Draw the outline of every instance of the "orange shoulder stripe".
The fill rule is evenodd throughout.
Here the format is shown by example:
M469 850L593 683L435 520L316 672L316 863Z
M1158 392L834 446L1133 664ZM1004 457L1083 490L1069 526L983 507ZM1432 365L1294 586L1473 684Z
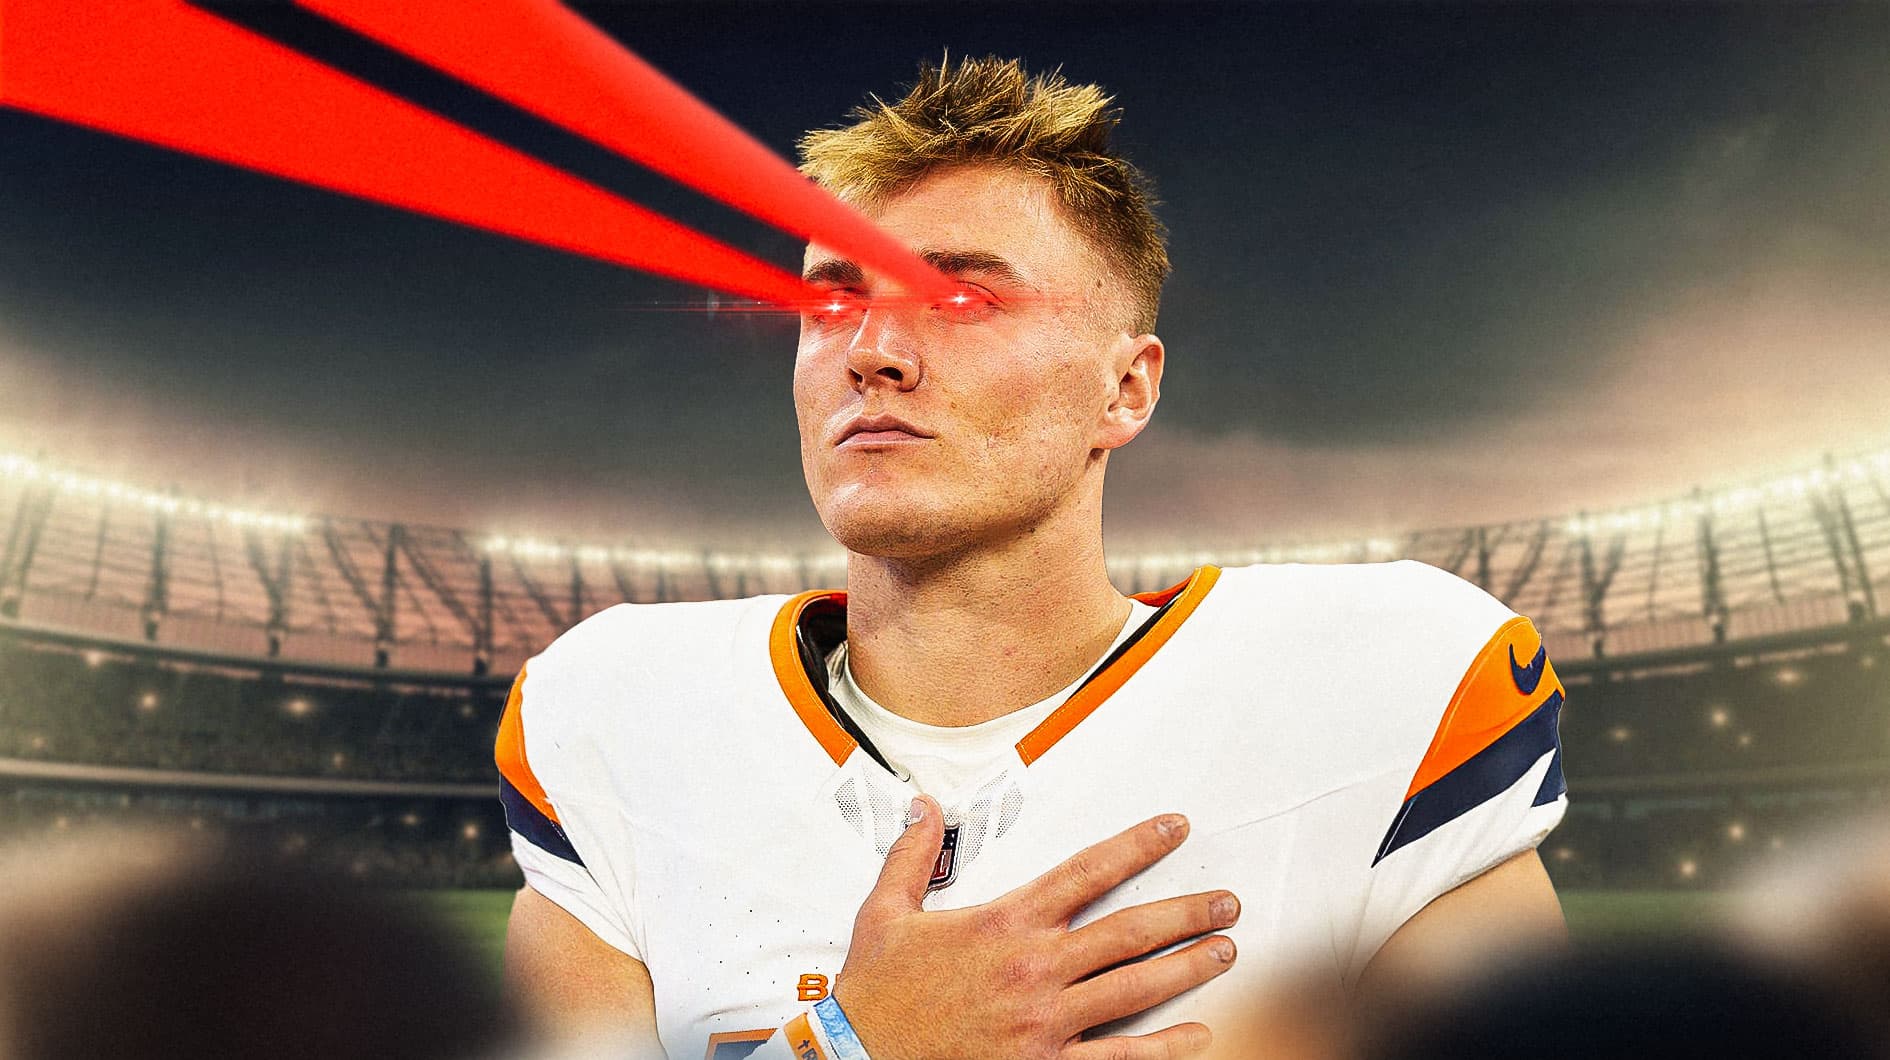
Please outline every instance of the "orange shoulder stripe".
M1527 618L1518 616L1504 623L1479 652L1460 681L1405 795L1408 799L1482 751L1531 714L1562 686L1543 649L1542 637ZM1535 661L1539 652L1543 655L1538 673Z
M810 590L791 597L777 613L769 638L770 660L778 681L795 712L836 766L843 764L858 744L835 720L810 683L801 663L796 638L796 630L800 615L810 603L820 599L832 599L844 606L846 595L843 590Z
M1023 763L1028 766L1043 756L1052 746L1092 713L1150 659L1194 611L1219 578L1219 568L1205 564L1183 582L1159 593L1135 594L1145 602L1158 605L1174 599L1174 604L1158 623L1131 646L1107 668L1096 675L1017 743L1016 748Z
M513 684L505 706L495 746L495 760L501 775L534 807L554 823L559 823L557 815L529 764L526 754L522 720L522 691L526 676L526 669L522 667Z

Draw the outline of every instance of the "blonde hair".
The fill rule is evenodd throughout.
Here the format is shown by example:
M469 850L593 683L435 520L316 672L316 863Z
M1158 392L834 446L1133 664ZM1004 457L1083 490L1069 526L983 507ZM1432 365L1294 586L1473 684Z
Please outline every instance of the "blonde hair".
M1118 272L1129 288L1136 332L1152 331L1169 265L1165 229L1151 211L1155 201L1147 176L1109 148L1109 137L1120 115L1099 85L1072 85L1057 71L1030 77L1019 61L990 57L921 65L918 80L897 104L875 96L849 113L855 125L807 132L799 142L803 173L840 197L867 207L906 190L937 169L964 164L1008 165L1047 181L1073 224Z

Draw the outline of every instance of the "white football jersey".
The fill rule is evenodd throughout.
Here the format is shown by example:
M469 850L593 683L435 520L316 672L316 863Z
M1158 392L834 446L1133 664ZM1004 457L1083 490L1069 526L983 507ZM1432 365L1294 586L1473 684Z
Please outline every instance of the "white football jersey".
M1434 898L1542 840L1566 809L1556 724L1564 693L1533 626L1479 588L1433 566L1401 560L1384 564L1203 566L1178 586L1137 597L1159 610L945 814L950 829L926 908L978 905L1028 882L1082 848L1161 812L1183 812L1192 824L1184 845L1089 908L1077 925L1128 905L1224 887L1240 897L1239 958L1227 974L1105 1030L1136 1034L1236 1010L1280 973L1322 969L1349 985L1391 933ZM523 667L508 703L496 749L514 850L529 884L650 970L661 1039L672 1060L741 1058L827 992L843 964L853 920L917 791L877 761L826 691L825 656L846 633L843 590L722 601L613 606L576 625Z

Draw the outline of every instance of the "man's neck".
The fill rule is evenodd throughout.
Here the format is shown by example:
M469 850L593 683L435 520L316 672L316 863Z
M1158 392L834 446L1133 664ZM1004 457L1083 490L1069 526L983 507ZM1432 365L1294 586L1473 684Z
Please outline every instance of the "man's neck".
M1040 701L1081 678L1110 647L1128 619L1132 605L1108 580L1098 531L1076 548L1057 546L1051 534L1027 533L1010 542L958 556L919 563L853 554L848 566L848 661L854 677L866 694L895 713L923 724L963 727L996 718Z

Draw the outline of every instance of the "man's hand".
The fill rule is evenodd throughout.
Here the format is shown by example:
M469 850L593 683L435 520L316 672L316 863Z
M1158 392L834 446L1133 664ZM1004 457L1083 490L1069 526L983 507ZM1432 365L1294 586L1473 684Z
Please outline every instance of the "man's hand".
M1232 939L1216 935L1159 957L1115 967L1158 949L1233 924L1240 914L1237 899L1225 890L1184 896L1121 909L1071 932L1070 919L1115 886L1173 851L1187 835L1187 820L1175 814L1154 818L1077 854L1037 879L983 906L926 912L921 905L943 837L942 812L930 798L914 800L915 819L891 849L875 887L861 906L834 995L873 1060L985 1057L1132 1060L1190 1055L1206 1049L1212 1036L1203 1023L1184 1023L1142 1036L1080 1040L1083 1031L1144 1010L1228 970L1235 957Z

